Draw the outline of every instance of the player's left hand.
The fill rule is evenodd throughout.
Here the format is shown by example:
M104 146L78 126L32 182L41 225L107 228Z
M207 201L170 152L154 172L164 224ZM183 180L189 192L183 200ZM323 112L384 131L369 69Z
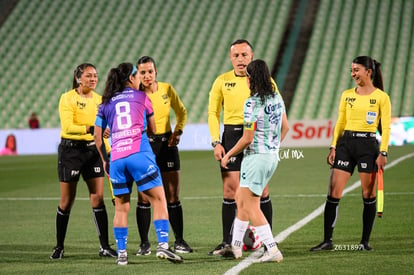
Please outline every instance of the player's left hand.
M221 161L221 166L224 168L228 169L227 165L229 161L229 158L227 154L222 158L221 157L220 163Z
M103 137L105 138L109 138L110 136L110 129L108 128L106 128L103 133Z

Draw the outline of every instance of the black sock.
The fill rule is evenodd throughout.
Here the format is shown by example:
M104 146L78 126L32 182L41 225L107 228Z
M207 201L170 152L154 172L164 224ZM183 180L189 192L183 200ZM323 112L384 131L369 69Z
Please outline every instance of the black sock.
M102 248L109 248L108 231L108 219L107 212L105 206L106 205L101 206L103 207L93 208L94 220L98 234L100 242Z
M64 211L58 206L57 208L56 219L56 231L57 247L61 247L63 250L64 246L64 243L65 237L67 230L68 223L70 215L70 210Z
M340 199L332 198L334 197L327 196L324 213L324 241L331 241L332 239L333 232L336 222L338 211L338 206Z
M136 219L139 235L140 235L141 243L149 243L148 236L149 231L151 222L151 205L148 203L142 203L138 202L136 209Z
M376 214L376 197L372 198L364 198L363 201L364 205L363 212L363 229L361 242L369 242L369 240Z
M167 206L169 217L169 221L173 230L176 241L176 242L180 242L183 241L183 214L182 207L180 201L171 204L167 204Z
M223 242L228 243L226 244L231 244L232 236L232 228L233 224L236 214L236 203L234 199L223 199L222 206L222 220L223 238Z
M271 229L272 227L272 219L273 213L272 204L269 196L260 199L260 207L270 226Z

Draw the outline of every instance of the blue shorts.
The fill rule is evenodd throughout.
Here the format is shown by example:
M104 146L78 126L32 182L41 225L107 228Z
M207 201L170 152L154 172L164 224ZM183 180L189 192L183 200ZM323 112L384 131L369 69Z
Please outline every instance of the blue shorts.
M258 196L262 195L264 189L270 180L276 169L278 165L278 154L254 154L245 156L242 161L241 166L240 187L245 187L249 188L252 192Z
M151 152L139 152L125 158L119 159L111 162L110 171L110 178L115 196L132 193L132 183L135 181L137 185L138 191L145 191L158 186L162 186L162 181L160 171L155 161L155 155Z

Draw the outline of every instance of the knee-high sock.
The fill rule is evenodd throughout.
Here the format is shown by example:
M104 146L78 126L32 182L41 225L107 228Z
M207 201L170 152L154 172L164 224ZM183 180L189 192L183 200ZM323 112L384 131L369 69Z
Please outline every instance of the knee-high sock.
M337 199L330 196L327 196L324 213L324 241L328 241L332 240L333 231L336 223L338 212L338 206L340 199Z
M105 205L101 206L103 207L93 208L94 220L99 238L100 242L102 248L107 248L109 247L108 232L108 218L106 209Z
M270 228L272 228L272 222L273 210L271 201L269 196L260 199L260 207L269 224Z
M128 233L128 227L115 227L113 228L114 232L114 236L116 241L117 248L117 252L122 251L126 251L127 247Z
M236 217L234 221L233 229L232 233L232 243L231 241L232 246L236 246L241 248L243 244L243 239L247 228L249 224L249 221L243 221L239 219Z
M70 210L64 211L58 206L57 208L56 217L56 235L57 245L55 246L59 247L64 248L64 243L68 225L70 214Z
M376 214L376 197L372 198L364 198L363 201L364 205L363 212L363 229L361 242L369 242L370 235L372 230Z
M233 222L236 216L236 203L234 199L223 199L222 206L222 222L223 238L223 242L229 244L231 244L232 238L232 234L231 234Z
M166 249L168 248L169 234L169 222L170 221L161 219L159 220L155 220L154 222L154 226L156 233L159 245Z
M140 203L140 201L137 205L136 210L136 219L139 235L140 235L141 243L147 243L149 242L148 237L151 221L151 205L148 203Z
M176 201L178 202L172 203L167 205L169 217L169 221L173 230L175 238L177 242L183 241L183 214L182 207L180 201Z
M273 248L277 248L277 244L273 237L272 231L269 224L264 224L266 225L256 226L256 231L260 239L261 239L265 246L268 250L272 250Z

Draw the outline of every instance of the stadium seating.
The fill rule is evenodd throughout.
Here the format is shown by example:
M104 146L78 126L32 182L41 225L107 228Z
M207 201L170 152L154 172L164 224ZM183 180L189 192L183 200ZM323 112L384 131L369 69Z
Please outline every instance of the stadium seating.
M60 95L72 87L73 70L79 63L90 62L97 66L99 77L97 92L102 93L108 69L122 62L135 62L141 55L150 55L156 59L159 71L158 80L169 82L175 87L188 110L188 123L207 123L208 93L216 76L230 69L231 65L228 55L230 42L238 38L245 38L251 41L255 48L255 58L265 59L271 68L279 48L291 5L292 0L265 0L257 1L239 0L213 1L183 0L170 1L158 0L146 1L118 0L61 1L47 0L20 0L0 29L0 64L2 68L0 82L1 99L0 106L0 128L27 128L27 120L31 112L37 112L42 127L59 127L58 104ZM336 117L337 107L341 91L353 85L349 72L350 63L356 55L371 55L381 62L383 67L385 90L390 94L393 106L393 115L413 115L414 101L412 93L414 76L413 61L414 33L413 29L414 3L409 0L392 1L388 0L357 1L321 0L309 46L289 113L290 119L311 119Z
M413 76L412 56L414 41L413 31L414 3L410 1L383 1L379 0L362 1L322 0L320 4L309 47L291 107L289 113L289 118L302 119L335 118L341 92L346 89L355 86L348 71L353 58L359 55L370 55L381 63L384 80L384 89L390 96L392 104L392 114L395 116L414 115L414 110L412 102Z
M133 1L123 0L119 1L103 0L80 1L20 0L0 30L1 48L8 51L2 51L0 60L2 68L7 68L0 82L0 88L5 96L1 103L2 113L14 115L1 115L0 128L27 128L27 118L32 111L38 113L42 127L59 127L58 104L60 94L71 88L74 67L81 63L90 62L97 66L100 80L96 91L102 92L107 72L111 68L122 62L134 62L142 55L151 55L156 59L159 71L158 80L169 82L176 88L188 110L189 123L207 122L208 94L212 83L217 75L231 68L231 64L228 58L229 43L238 38L247 38L256 46L255 56L264 59L271 65L278 47L290 5L290 0L245 1L241 6L237 0L225 1L205 1L189 0L167 1Z

